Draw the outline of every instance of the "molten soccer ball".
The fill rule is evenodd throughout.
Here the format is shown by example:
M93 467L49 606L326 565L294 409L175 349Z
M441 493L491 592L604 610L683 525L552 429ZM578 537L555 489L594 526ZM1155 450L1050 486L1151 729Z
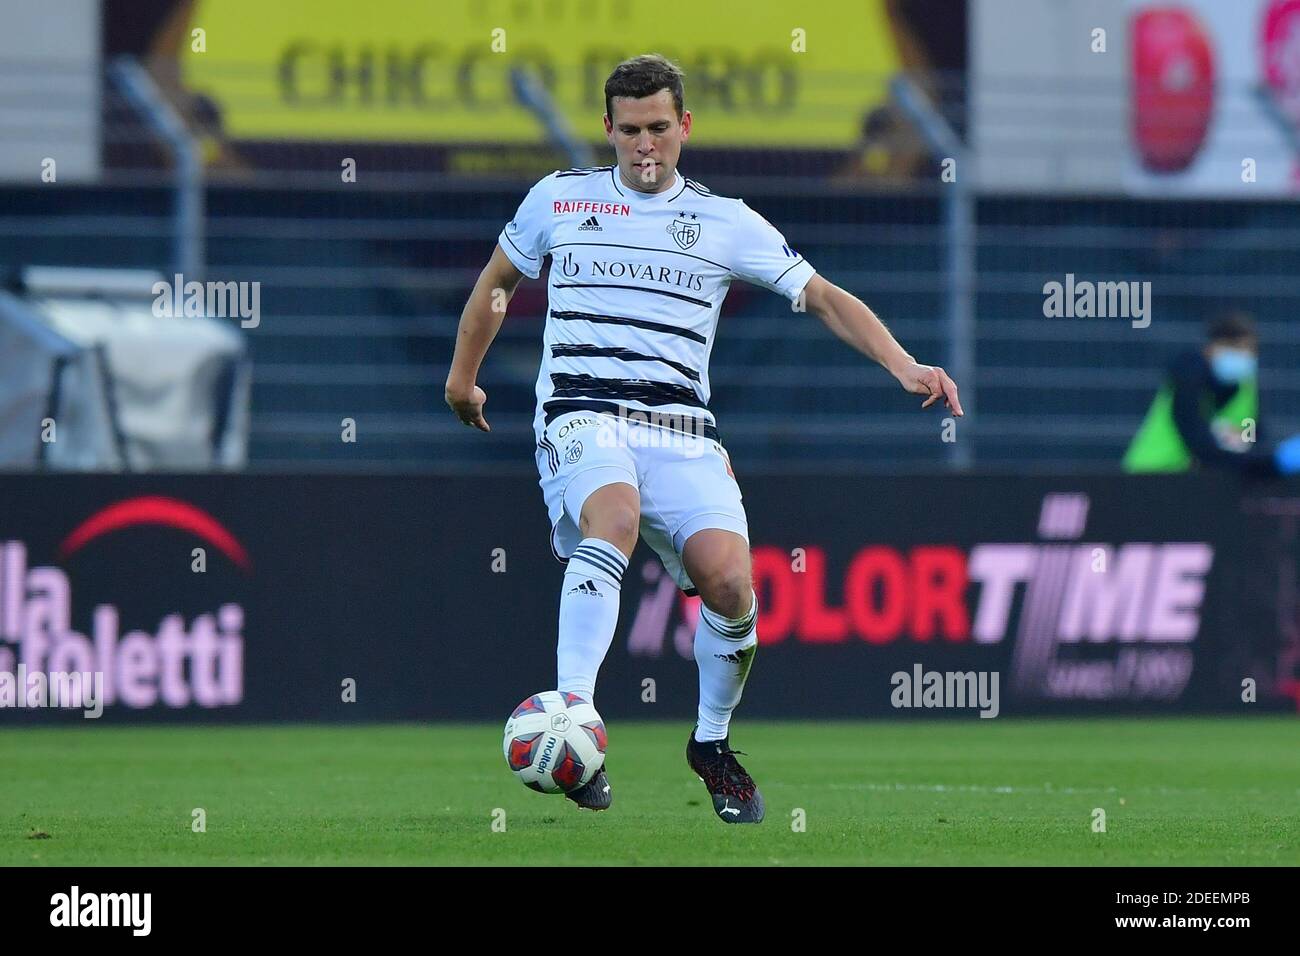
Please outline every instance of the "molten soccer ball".
M602 719L591 703L571 692L548 691L530 696L515 709L506 724L504 735L504 754L509 767L526 787L545 793L569 792L589 782L603 764L607 741L606 729Z

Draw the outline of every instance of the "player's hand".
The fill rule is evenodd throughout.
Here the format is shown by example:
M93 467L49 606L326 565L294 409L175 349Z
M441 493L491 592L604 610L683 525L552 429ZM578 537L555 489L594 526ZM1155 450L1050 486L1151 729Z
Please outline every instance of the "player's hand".
M921 407L926 408L941 400L958 418L964 415L959 399L957 386L941 367L924 365L912 362L895 375L905 390L910 393L928 396Z
M445 390L445 399L448 405L462 422L485 432L490 432L490 428L483 415L483 407L486 401L486 395L483 389L473 384L466 387L458 386L448 383Z

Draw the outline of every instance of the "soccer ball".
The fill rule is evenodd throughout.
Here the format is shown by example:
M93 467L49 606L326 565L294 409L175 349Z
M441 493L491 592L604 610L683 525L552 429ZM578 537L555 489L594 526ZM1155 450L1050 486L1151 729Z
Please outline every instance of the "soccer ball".
M570 792L589 782L602 766L607 743L607 733L602 719L592 704L576 694L558 691L548 691L530 696L515 709L505 726L503 750L507 763L518 779L527 787L545 793Z

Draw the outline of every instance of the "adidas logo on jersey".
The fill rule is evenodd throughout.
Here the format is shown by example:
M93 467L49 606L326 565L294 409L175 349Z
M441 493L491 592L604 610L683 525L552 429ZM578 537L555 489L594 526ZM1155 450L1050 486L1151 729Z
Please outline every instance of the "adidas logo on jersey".
M603 230L595 216L592 216L578 226L578 231L603 231Z
M603 598L605 596L600 593L591 579L588 579L566 593L572 594L576 592L582 594Z

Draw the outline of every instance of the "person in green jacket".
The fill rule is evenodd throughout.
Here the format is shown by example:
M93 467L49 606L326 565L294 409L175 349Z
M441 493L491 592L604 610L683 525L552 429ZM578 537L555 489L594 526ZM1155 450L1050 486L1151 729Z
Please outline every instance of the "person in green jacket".
M1284 442L1275 450L1266 450L1260 423L1257 380L1258 334L1253 318L1242 312L1229 312L1214 319L1208 327L1208 342L1200 349L1181 354L1173 362L1123 460L1123 469L1129 473L1190 471L1195 465L1227 468L1247 474L1270 476L1300 471L1300 438Z

